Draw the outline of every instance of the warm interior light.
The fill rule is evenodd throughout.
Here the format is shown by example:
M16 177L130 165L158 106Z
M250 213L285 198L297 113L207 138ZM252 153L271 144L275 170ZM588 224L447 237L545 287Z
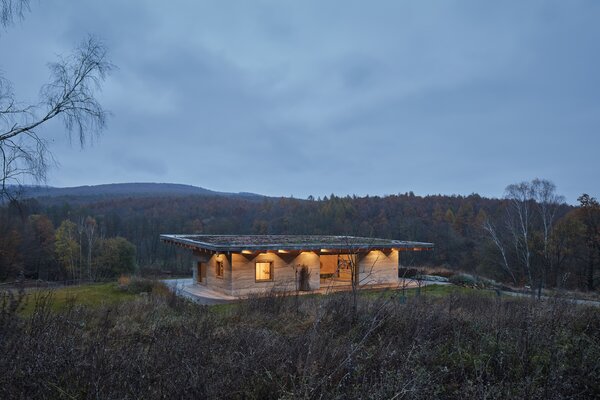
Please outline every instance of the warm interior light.
M277 250L278 253L286 254L290 252L286 250Z
M264 280L272 280L272 275L271 277L272 269L271 271L272 266L271 262L257 262L256 265L255 278L257 281Z
M249 250L242 250L242 252L240 253L245 254L252 254L253 252Z

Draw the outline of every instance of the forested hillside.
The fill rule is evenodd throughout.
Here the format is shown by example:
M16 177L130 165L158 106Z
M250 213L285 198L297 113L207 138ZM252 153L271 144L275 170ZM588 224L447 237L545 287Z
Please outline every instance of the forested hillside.
M528 207L526 244L512 218L517 217L514 199L490 199L477 196L417 196L408 193L381 197L339 197L332 195L322 199L264 198L258 201L241 197L203 196L117 198L81 204L53 200L50 205L36 199L8 205L0 211L0 279L10 279L22 272L29 278L68 279L72 275L90 274L107 256L101 252L108 238L123 238L135 245L137 266L143 271L189 272L189 262L185 253L179 254L170 246L163 245L158 238L161 233L264 234L332 234L366 236L433 242L436 247L434 253L416 262L471 272L516 285L524 284L592 289L598 285L597 266L600 255L599 208L595 199L583 196L580 208L556 203L550 226L538 215L539 203L529 199L521 204ZM523 244L527 245L528 257L525 261ZM65 255L65 235L70 237ZM63 250L56 248L62 242Z
M10 197L22 199L29 198L39 198L45 204L53 204L67 202L78 204L115 198L146 197L172 197L197 195L198 196L217 196L253 198L259 199L265 196L243 192L237 193L219 192L191 185L164 183L117 183L109 184L68 187L34 186L24 186L8 185L6 190Z

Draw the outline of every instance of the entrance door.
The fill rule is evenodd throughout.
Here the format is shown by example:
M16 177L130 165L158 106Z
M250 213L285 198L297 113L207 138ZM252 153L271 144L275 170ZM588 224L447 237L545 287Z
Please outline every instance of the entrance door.
M351 282L353 278L353 274L358 281L358 268L357 259L356 255L352 254L340 254L337 261L338 263L338 276L339 280Z
M320 257L320 276L322 279L331 278L337 281L350 282L352 281L352 275L353 271L358 277L357 264L357 260L355 254L330 254L324 255L323 253Z
M206 263L200 262L198 262L197 265L197 275L196 273L198 283L206 284Z

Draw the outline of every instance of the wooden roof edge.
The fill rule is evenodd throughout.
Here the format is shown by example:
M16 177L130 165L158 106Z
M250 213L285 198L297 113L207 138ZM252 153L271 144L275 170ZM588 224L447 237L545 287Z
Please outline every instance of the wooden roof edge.
M388 249L418 249L430 250L434 248L434 244L426 242L394 241L386 244L361 244L355 245L351 244L345 245L330 245L323 243L312 243L299 245L279 244L259 245L261 244L250 244L242 246L236 245L217 245L189 239L185 236L201 236L199 235L189 235L161 234L160 239L165 242L169 242L217 252L241 252L245 250L260 252L261 251L274 251L278 250L289 251L320 251L323 249L333 252L338 251L366 251ZM211 235L214 236L227 236L231 237L236 235Z

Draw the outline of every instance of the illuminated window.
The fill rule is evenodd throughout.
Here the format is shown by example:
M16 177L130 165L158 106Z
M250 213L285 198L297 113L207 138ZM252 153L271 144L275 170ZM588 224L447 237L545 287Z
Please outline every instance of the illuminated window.
M272 272L272 263L270 262L256 262L255 273L256 282L257 281L270 281L273 279Z
M221 278L223 277L224 269L224 265L222 261L217 261L216 264L216 276Z

